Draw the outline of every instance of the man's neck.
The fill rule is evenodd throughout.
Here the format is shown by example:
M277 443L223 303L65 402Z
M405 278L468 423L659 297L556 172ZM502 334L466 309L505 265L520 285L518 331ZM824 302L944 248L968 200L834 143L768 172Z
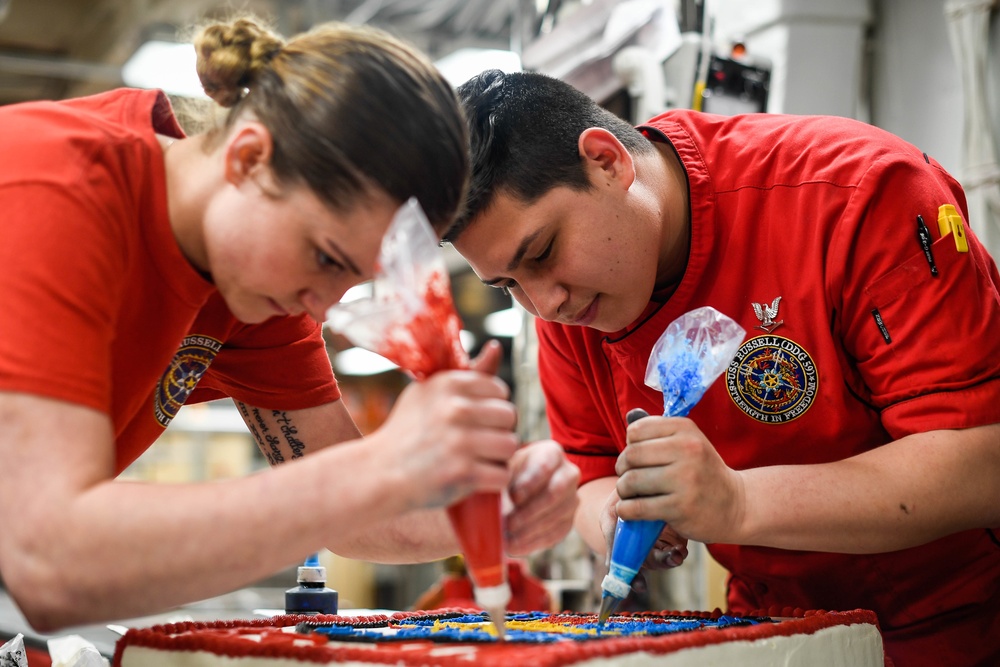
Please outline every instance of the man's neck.
M686 173L672 146L668 143L654 142L657 152L649 157L643 163L651 177L657 179L656 191L661 205L661 244L656 289L660 290L679 283L683 277L690 249L690 211L689 192Z

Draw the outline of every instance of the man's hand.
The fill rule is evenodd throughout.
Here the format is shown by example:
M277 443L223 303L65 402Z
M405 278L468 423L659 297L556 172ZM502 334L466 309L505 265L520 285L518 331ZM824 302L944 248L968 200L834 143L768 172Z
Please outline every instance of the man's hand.
M616 506L617 513L625 519L665 520L679 535L707 543L729 541L736 532L744 513L744 489L741 475L727 466L707 438L689 418L647 417L630 425L627 434L629 444L619 456L616 466L618 475L617 492L620 498Z
M687 540L676 533L669 525L665 526L644 563L645 568L656 570L676 567L682 564L688 555ZM601 516L601 527L607 545L606 556L606 565L610 565L610 556L612 552L614 536L618 518L616 509L620 499L616 489L609 497Z

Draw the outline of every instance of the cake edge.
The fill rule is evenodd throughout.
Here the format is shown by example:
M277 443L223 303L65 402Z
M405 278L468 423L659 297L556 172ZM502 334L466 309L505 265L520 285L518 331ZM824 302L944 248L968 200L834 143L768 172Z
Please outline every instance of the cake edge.
M230 658L250 658L285 659L303 664L311 662L329 663L331 647L324 644L312 646L263 646L236 638L194 636L186 633L199 630L264 629L294 626L300 623L342 623L346 624L381 623L413 617L424 617L453 612L480 613L474 609L450 609L446 610L401 612L390 615L352 616L326 615L280 615L269 618L242 619L219 621L191 621L131 629L117 642L112 667L121 667L125 650L130 647L177 652L205 652ZM834 612L785 608L747 614L740 617L771 617L779 622L727 628L725 633L704 632L652 637L614 637L591 643L576 643L566 646L566 656L557 656L563 647L547 646L550 659L576 663L637 653L644 653L658 656L711 646L813 634L825 629L863 624L879 629L875 612L862 609ZM371 664L372 655L369 648L342 645L335 650L337 661L357 660ZM640 617L676 616L698 618L717 616L723 612L637 612L629 615Z

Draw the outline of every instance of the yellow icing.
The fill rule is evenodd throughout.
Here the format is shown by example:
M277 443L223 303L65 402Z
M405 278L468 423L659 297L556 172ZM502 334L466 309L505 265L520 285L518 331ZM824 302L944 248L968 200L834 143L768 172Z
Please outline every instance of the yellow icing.
M621 630L613 627L606 627L600 631L592 627L584 627L571 623L555 623L545 620L507 620L504 625L507 630L511 630L568 635L600 636L604 637L625 636ZM468 622L458 623L445 620L435 620L433 625L429 629L432 633L447 630L459 631L469 630L471 626ZM484 631L495 637L497 633L492 623L485 622L476 626L477 630ZM638 636L648 634L644 631L633 629L626 636Z

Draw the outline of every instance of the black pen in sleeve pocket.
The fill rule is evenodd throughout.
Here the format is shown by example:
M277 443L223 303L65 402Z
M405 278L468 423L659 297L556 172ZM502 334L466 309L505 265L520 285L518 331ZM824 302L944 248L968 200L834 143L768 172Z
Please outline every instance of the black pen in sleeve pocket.
M917 227L917 236L922 250L929 265L931 276L938 277L938 270L936 266L931 248L932 241L930 232L921 215L916 215Z

